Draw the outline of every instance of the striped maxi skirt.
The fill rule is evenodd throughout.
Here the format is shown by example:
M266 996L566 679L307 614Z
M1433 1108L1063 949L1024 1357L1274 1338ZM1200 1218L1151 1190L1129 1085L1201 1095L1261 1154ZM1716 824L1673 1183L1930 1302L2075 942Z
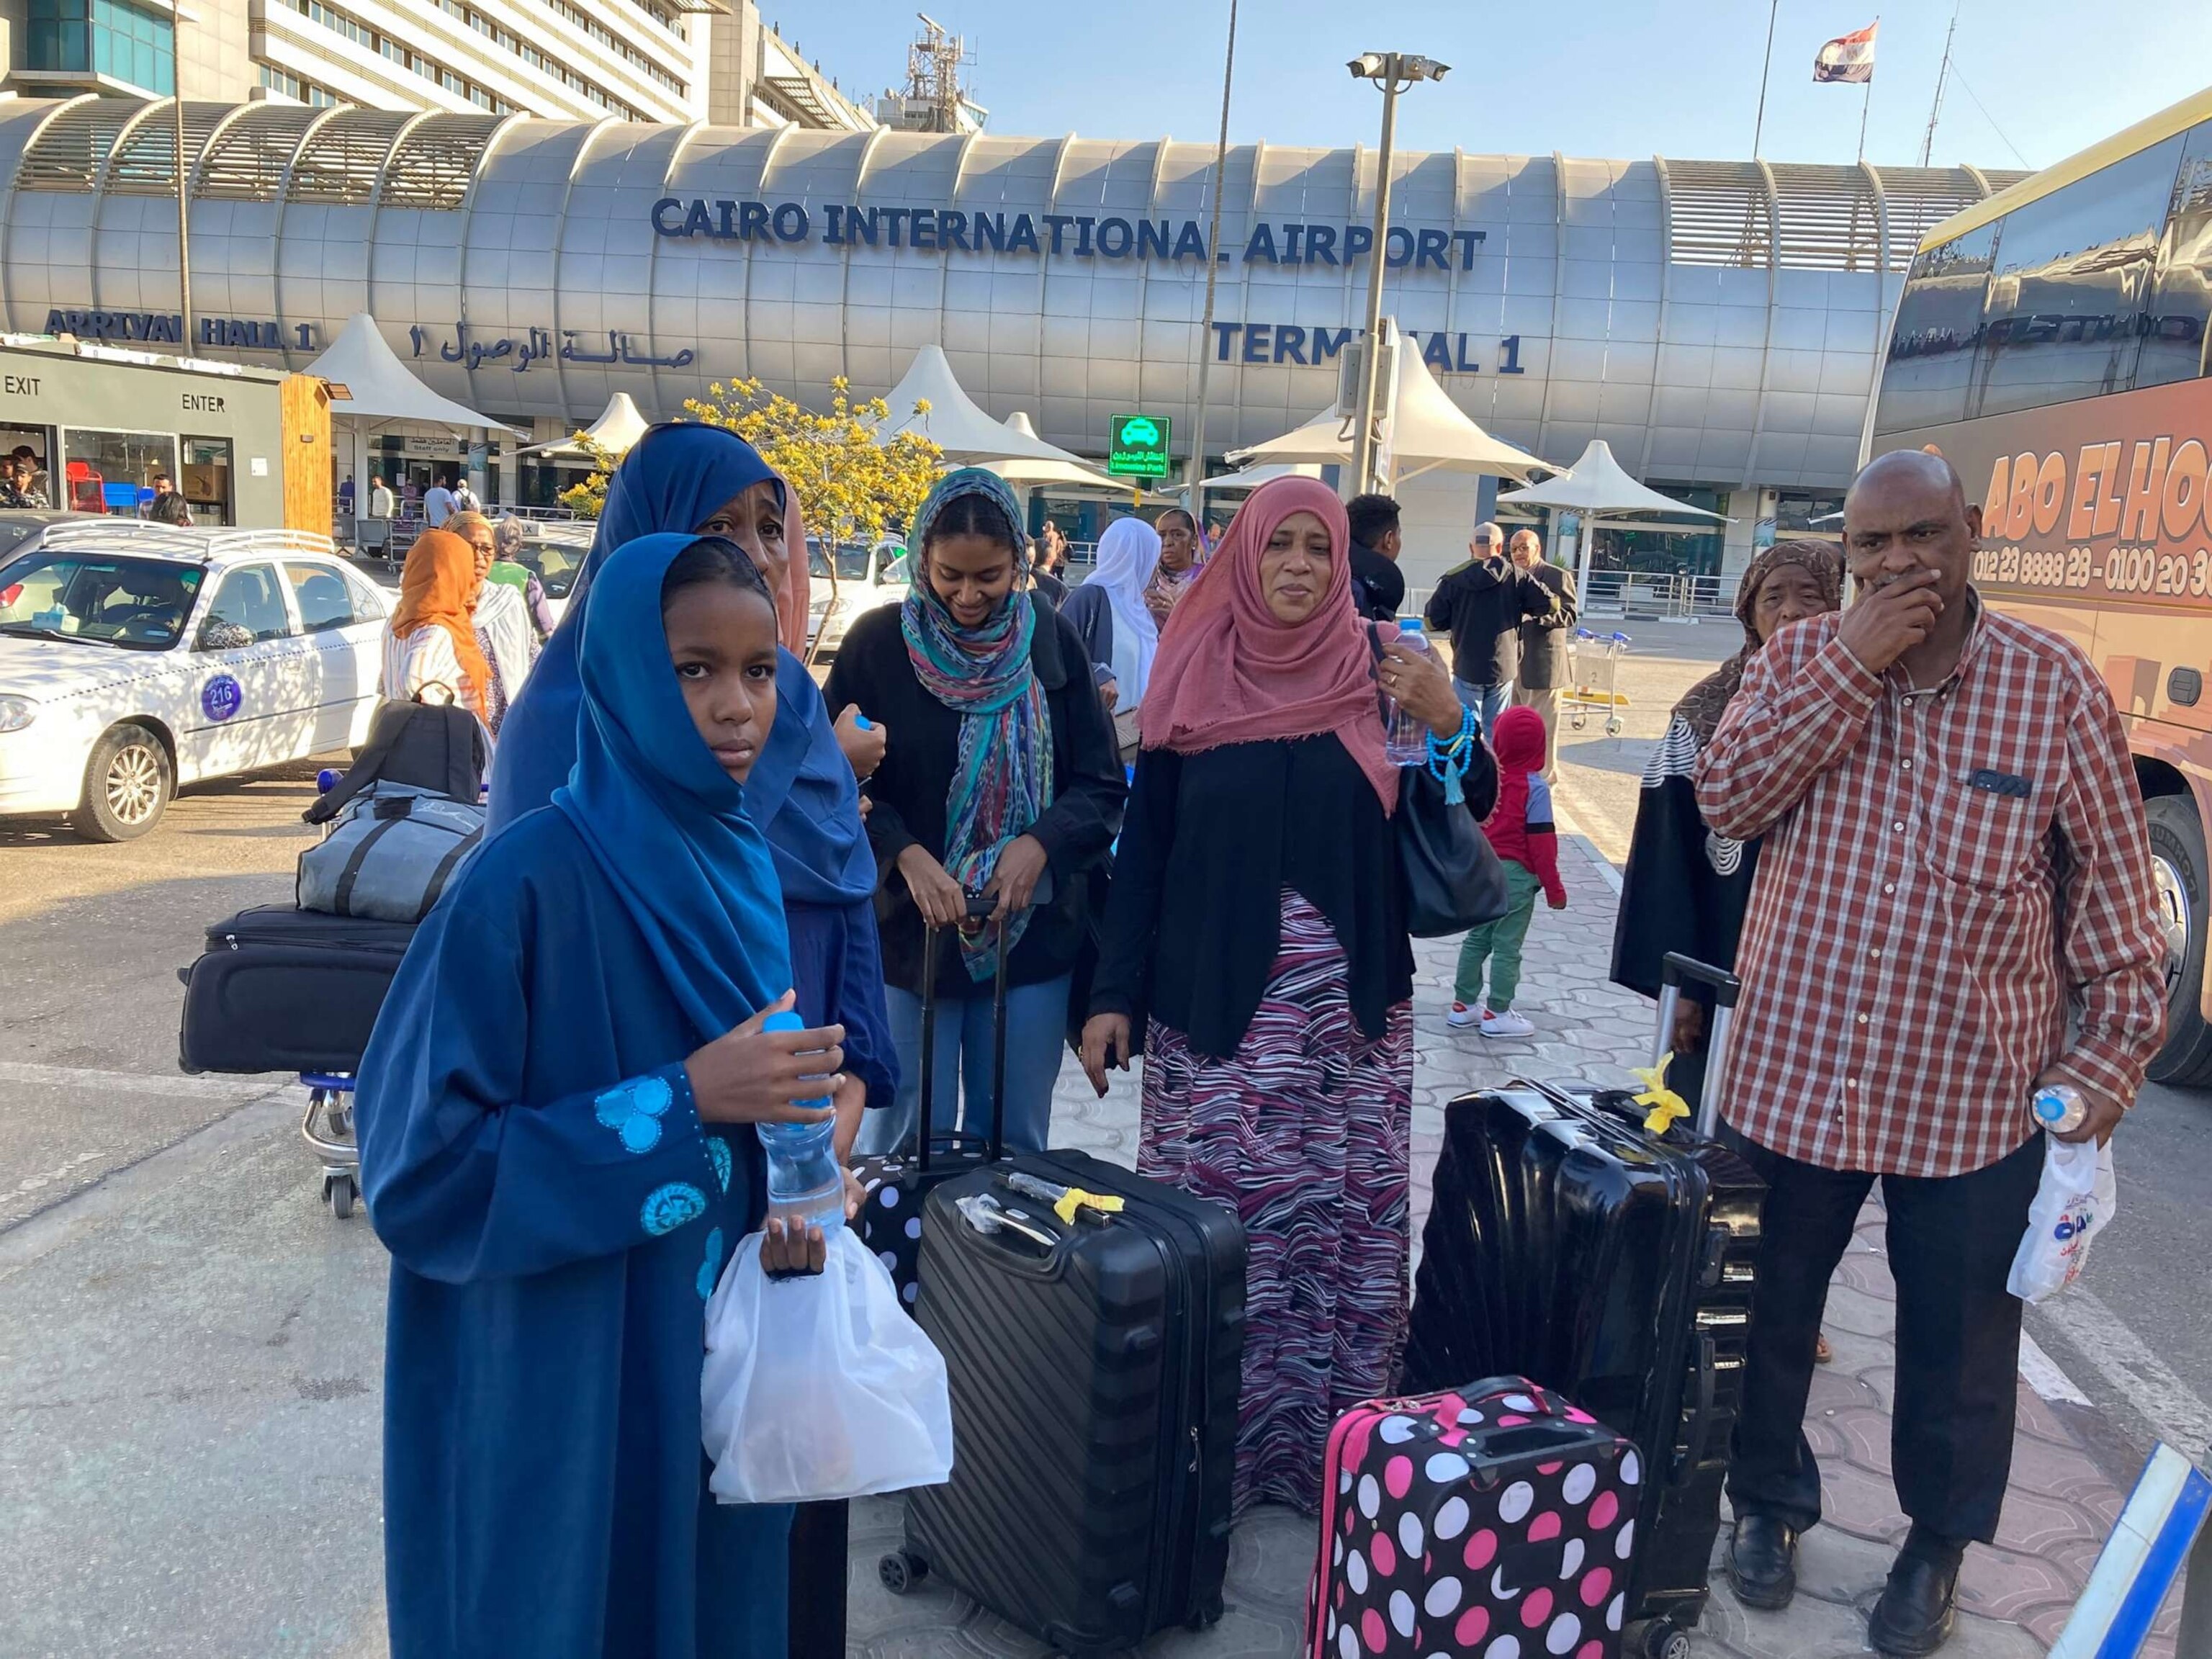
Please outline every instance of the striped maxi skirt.
M1233 1058L1224 1060L1195 1054L1184 1034L1154 1019L1147 1028L1139 1172L1235 1209L1248 1232L1248 1301L1234 1489L1237 1516L1257 1500L1317 1510L1327 1434L1336 1413L1358 1401L1390 1392L1402 1354L1407 1327L1409 1234L1409 1129L1413 1054L1410 1003L1393 1006L1379 1040L1359 1031L1348 1003L1348 963L1328 921L1299 895L1284 891L1279 949L1258 1009Z

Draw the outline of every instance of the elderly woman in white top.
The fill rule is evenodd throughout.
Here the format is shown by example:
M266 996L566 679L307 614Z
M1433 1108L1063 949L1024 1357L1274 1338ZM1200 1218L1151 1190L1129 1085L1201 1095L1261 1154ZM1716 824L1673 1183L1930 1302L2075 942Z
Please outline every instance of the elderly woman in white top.
M1080 632L1092 661L1103 674L1110 674L1113 694L1109 704L1120 716L1135 710L1142 702L1158 639L1158 624L1143 597L1158 564L1162 542L1157 532L1139 518L1124 517L1109 526L1099 541L1094 573L1065 600L1060 611Z

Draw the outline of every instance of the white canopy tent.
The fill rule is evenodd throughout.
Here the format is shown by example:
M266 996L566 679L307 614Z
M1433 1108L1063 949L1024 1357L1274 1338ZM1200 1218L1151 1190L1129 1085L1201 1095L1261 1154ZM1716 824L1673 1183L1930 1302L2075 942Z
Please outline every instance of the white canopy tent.
M398 360L368 313L354 313L332 343L309 365L306 372L331 383L332 416L350 421L357 511L368 507L368 429L384 421L410 420L439 423L466 431L475 429L511 432L514 429L433 392Z
M618 458L628 453L650 426L628 392L616 392L601 414L580 435L593 446ZM572 436L524 447L517 454L533 455L550 459L588 460L592 453Z
M1523 480L1551 467L1539 458L1490 434L1455 404L1434 379L1416 351L1402 349L1398 352L1397 391L1389 422L1389 447L1396 468L1391 483L1398 485L1438 469ZM1248 467L1254 463L1350 464L1353 458L1353 417L1326 411L1288 434L1228 454L1231 463Z
M969 396L957 381L941 348L934 343L921 347L903 379L886 396L891 419L882 430L886 438L909 431L936 442L951 464L995 466L1000 461L1054 462L1080 468L1080 458L989 416ZM927 402L927 410L915 414L916 404Z
M1540 483L1499 495L1499 503L1575 511L1582 516L1576 591L1582 594L1588 587L1595 531L1600 515L1662 515L1726 523L1726 516L1674 500L1637 482L1621 468L1604 440L1592 440L1572 468Z

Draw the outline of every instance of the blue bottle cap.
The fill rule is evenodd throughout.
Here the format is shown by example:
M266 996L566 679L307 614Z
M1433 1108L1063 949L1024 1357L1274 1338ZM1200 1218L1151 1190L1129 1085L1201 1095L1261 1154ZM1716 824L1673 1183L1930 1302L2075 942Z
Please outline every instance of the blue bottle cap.
M865 714L856 714L856 726L859 730L866 731L874 729L872 723Z
M805 1020L793 1010L786 1009L769 1013L764 1021L763 1030L772 1032L800 1030L806 1029Z

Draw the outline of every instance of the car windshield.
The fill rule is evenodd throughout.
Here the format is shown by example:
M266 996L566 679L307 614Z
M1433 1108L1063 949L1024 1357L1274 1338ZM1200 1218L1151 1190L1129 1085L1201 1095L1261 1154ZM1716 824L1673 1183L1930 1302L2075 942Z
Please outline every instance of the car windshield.
M810 576L828 580L832 574L830 561L830 553L834 551L836 579L840 581L864 582L867 580L870 550L865 545L851 544L840 544L827 551L820 541L810 537L808 544Z
M204 577L203 568L171 561L68 551L28 553L0 568L0 635L48 636L135 650L160 651L173 646L181 635Z
M526 542L517 556L518 561L538 577L550 599L565 599L573 589L589 549L547 542Z

